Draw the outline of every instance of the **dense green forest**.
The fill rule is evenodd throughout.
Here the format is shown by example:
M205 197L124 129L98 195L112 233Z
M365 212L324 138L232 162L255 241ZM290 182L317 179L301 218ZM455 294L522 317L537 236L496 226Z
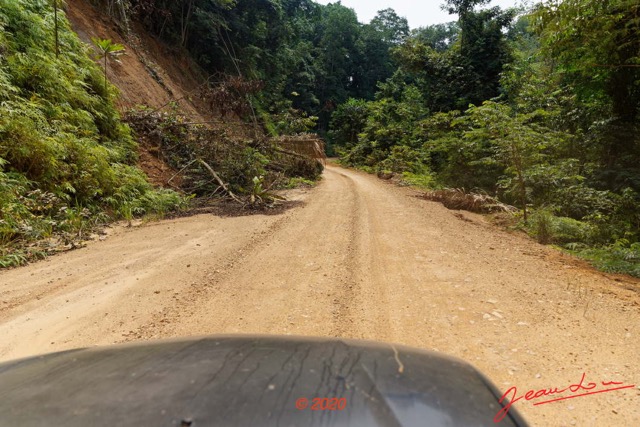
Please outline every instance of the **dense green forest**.
M529 10L503 10L486 0L445 0L442 6L451 13L451 23L413 29L391 9L381 10L370 23L360 23L354 11L338 2L324 6L308 0L89 0L117 22L124 36L137 24L175 50L188 51L210 78L202 96L224 116L229 109L270 136L314 131L327 138L330 153L338 153L343 164L402 177L407 182L430 188L458 188L491 196L520 209L519 225L544 243L554 243L589 259L603 269L640 275L640 140L637 127L640 104L640 6L636 0L572 0L540 2ZM131 166L136 160L129 130L121 124L111 102L114 95L99 73L63 20L61 36L62 54L55 57L52 1L1 0L0 91L3 113L0 119L0 175L2 182L2 243L10 242L26 230L41 235L49 234L12 221L13 211L40 202L40 193L74 202L64 215L80 215L85 205L118 211L144 211L177 195L152 191ZM257 142L240 161L252 172L238 178L238 192L257 174L266 172L271 156ZM55 205L29 210L34 217L50 217ZM31 182L47 182L48 186L32 186ZM176 141L185 135L171 134Z
M372 100L378 90L378 83L383 82L394 74L398 64L392 56L392 48L399 46L409 34L407 19L399 17L392 9L383 10L368 24L361 24L353 10L336 3L323 6L309 0L192 0L182 1L156 0L130 0L127 9L132 18L143 23L148 30L171 45L185 47L209 75L219 74L242 75L245 79L261 81L264 86L258 96L259 106L264 109L263 119L273 125L272 130L283 133L305 130L306 119L312 118L311 127L317 121L318 131L326 132L331 116L336 107L351 98Z
M529 10L502 10L486 0L446 0L443 5L451 14L453 22L410 30L406 20L390 9L380 11L370 23L359 23L355 12L337 2L323 7L309 0L193 0L178 2L159 0L131 0L130 7L149 30L168 41L186 47L208 72L236 73L265 83L258 100L266 127L279 132L300 131L316 122L315 130L326 136L344 163L371 171L402 174L408 182L435 188L452 187L488 194L521 209L521 225L544 243L556 243L594 261L602 269L640 274L640 186L638 120L640 101L640 5L634 0L570 0L541 2Z

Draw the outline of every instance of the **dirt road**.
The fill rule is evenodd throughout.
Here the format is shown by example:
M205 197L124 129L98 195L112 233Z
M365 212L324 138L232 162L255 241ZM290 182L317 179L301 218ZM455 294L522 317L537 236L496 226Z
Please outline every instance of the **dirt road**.
M533 425L634 425L640 417L640 285L629 279L607 277L520 235L500 231L475 214L451 212L440 205L416 198L412 190L399 188L371 176L330 166L321 185L300 196L306 204L279 215L224 218L208 215L155 223L132 229L120 229L104 241L91 242L88 247L19 269L0 272L0 359L5 360L50 351L135 340L219 333L262 333L349 337L387 341L443 352L468 360L488 375L504 391L515 385L520 396L530 389L564 388L579 381L585 372L587 382L614 381L637 387L537 406L523 400L516 404Z

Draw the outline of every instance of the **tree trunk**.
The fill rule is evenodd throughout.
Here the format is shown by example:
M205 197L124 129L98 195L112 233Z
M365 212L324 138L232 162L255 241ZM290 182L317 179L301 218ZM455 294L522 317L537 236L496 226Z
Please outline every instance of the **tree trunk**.
M104 82L105 98L109 99L108 98L108 89L107 70L107 59L108 55L105 51L104 58L104 68L105 84Z
M58 0L53 0L54 16L54 21L55 43L55 52L57 58L59 55L59 37L58 16Z
M511 145L512 157L512 161L514 166L516 170L517 178L518 182L520 202L522 206L523 212L523 218L525 225L528 224L528 213L527 206L526 187L526 183L524 177L523 163L521 155L519 150L515 142L512 142Z
M185 15L184 5L183 3L181 22L181 44L184 48L186 46L188 35L188 29L193 8L193 0L187 0L187 9Z
M127 38L129 35L129 24L128 17L126 11L124 2L122 0L118 0L119 11L121 16L122 22L124 26L125 31Z

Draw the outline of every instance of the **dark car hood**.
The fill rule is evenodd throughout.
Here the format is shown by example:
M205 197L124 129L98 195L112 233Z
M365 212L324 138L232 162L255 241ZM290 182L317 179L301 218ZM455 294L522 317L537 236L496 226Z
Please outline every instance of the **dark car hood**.
M493 418L502 406L498 402L501 393L470 364L434 353L392 345L351 340L272 337L217 336L190 340L159 342L76 350L0 364L0 417L3 425L24 426L326 426L494 426ZM341 411L296 410L296 401L305 397L312 404L314 398L346 398L346 408ZM525 425L513 407L500 426Z

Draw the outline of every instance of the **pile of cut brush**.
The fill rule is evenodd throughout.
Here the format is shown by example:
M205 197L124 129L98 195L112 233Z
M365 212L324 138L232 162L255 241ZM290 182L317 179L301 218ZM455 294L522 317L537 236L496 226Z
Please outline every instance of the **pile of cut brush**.
M326 149L324 141L316 134L304 133L301 134L280 136L271 140L280 147L280 152L287 154L309 158L319 161L324 164L326 161Z
M180 191L207 199L218 197L232 200L243 206L252 207L270 206L283 199L273 191L285 187L291 178L318 179L324 168L318 157L324 156L324 143L316 136L298 136L289 140L281 139L291 143L279 145L280 140L272 140L257 132L253 139L227 132L228 126L223 123L190 123L188 118L175 112L163 113L142 107L127 112L126 121L150 152L176 170L181 182Z
M512 206L505 204L486 194L468 192L463 189L456 189L446 188L444 189L434 190L424 193L421 197L427 200L438 202L443 204L446 208L454 210L465 210L477 213L494 213L501 212L514 213L519 210Z

